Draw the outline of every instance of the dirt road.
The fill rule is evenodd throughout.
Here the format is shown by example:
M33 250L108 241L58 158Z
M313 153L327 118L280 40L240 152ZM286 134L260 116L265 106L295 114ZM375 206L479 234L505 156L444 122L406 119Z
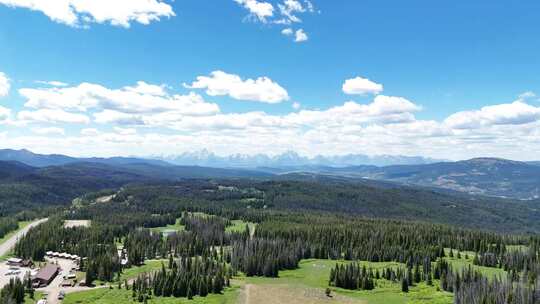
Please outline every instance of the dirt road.
M36 226L48 220L47 218L43 219L40 219L35 221L28 225L24 228L16 232L12 237L8 239L0 245L0 256L3 256L9 253L14 247L18 239L25 235L31 228Z

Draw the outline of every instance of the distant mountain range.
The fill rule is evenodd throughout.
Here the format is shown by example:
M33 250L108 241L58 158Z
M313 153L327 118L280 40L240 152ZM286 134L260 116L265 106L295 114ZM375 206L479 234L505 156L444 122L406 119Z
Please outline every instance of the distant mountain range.
M382 166L395 165L410 165L427 164L442 161L433 159L421 157L382 155L371 156L359 154L353 154L333 156L324 156L320 155L310 158L300 155L292 150L278 155L272 156L264 154L251 155L243 154L236 154L228 156L219 156L207 150L204 149L196 152L187 152L180 155L172 156L160 156L154 158L159 159L178 165L191 165L226 168L256 168L260 167L279 168L295 166L319 166L342 167L364 165Z
M27 150L0 149L0 161L15 161L35 167L43 167L63 165L81 162L86 162L99 163L113 165L118 165L138 163L144 163L158 165L171 165L168 163L161 160L126 157L96 158L97 157L89 158L78 158L57 154L46 155L42 154L37 154Z
M464 161L450 162L439 162L421 157L352 155L327 157L320 156L312 158L303 157L294 152L289 152L275 156L260 155L250 156L245 155L219 156L205 150L195 153L188 153L175 157L163 157L159 159L153 159L126 157L100 158L77 158L61 155L46 155L36 154L26 150L0 150L0 161L13 161L29 166L51 170L70 170L86 166L84 172L91 168L109 171L120 172L146 179L176 180L182 178L253 178L262 179L321 180L325 177L356 180L393 183L426 187L448 191L457 191L472 194L524 200L535 200L540 198L540 162L522 162L493 158L478 158ZM385 163L397 163L398 165L376 166ZM2 163L7 168L14 164Z

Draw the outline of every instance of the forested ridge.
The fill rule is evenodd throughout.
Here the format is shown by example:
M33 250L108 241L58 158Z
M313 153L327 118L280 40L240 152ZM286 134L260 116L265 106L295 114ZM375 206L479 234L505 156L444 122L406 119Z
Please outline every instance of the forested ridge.
M73 200L92 192L110 189L115 191L124 187L137 194L137 199L157 204L167 204L167 200L189 199L192 203L202 206L211 205L213 201L228 201L228 206L242 209L248 206L286 212L303 210L357 215L368 218L385 218L424 221L500 231L525 233L540 231L540 212L535 201L524 202L460 194L442 193L427 189L399 186L390 187L382 183L329 178L313 180L273 180L259 177L255 179L175 179L189 175L190 170L199 171L205 168L177 169L147 164L135 164L116 166L92 163L76 163L60 166L36 168L14 162L0 162L0 216L21 213L37 212L42 215L55 212L56 208L63 208L70 205ZM242 191L219 191L218 185L240 189ZM164 176L159 173L170 172ZM140 192L149 192L146 196Z

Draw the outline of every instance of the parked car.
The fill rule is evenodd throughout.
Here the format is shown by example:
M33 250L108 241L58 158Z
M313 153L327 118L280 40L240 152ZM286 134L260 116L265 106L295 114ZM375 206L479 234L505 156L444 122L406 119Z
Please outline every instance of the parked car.
M57 300L63 300L65 296L65 292L64 291L60 291L57 298L59 299Z

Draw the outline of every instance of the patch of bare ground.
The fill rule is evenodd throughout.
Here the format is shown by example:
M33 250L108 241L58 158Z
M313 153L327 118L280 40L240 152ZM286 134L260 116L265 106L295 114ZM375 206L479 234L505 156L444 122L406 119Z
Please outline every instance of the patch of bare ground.
M311 288L307 287L303 288L284 285L263 285L245 284L241 290L239 298L239 304L290 304L294 303L311 304L329 304L333 303L348 304L367 304L364 301L353 299L333 293L331 297L326 296L323 289Z
M89 220L67 220L65 221L64 222L64 226L65 228L80 227L90 227L91 223L91 221Z

